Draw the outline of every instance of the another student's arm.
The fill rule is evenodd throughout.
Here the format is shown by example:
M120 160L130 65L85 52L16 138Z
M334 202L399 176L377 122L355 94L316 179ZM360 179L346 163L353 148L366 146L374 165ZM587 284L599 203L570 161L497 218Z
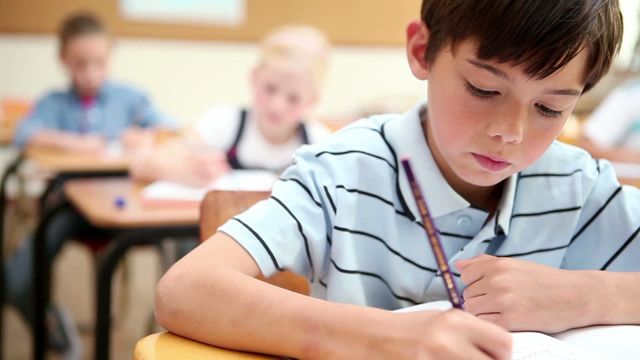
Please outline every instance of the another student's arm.
M102 151L106 148L106 142L101 138L96 136L84 135L59 130L60 126L56 121L56 117L60 110L60 103L65 100L60 98L61 94L53 94L49 95L38 101L27 117L21 121L15 134L14 143L18 148L24 148L27 146L53 148L65 150L72 152L95 153Z
M149 143L140 147L135 151L131 161L130 170L130 176L137 180L144 181L167 180L195 186L206 186L218 177L228 171L228 166L225 156L218 151L192 148L182 138L175 138L159 144Z
M75 153L94 154L100 154L106 150L107 144L103 137L95 135L82 135L71 132L46 129L41 129L34 133L24 146L40 148L49 148L62 150Z
M174 333L218 346L246 351L275 354L304 359L373 359L377 358L482 359L510 359L511 336L496 326L478 319L463 311L433 312L398 314L378 309L328 302L285 290L255 279L260 271L255 261L235 240L223 233L218 233L174 265L163 277L158 286L156 298L156 316L161 325Z

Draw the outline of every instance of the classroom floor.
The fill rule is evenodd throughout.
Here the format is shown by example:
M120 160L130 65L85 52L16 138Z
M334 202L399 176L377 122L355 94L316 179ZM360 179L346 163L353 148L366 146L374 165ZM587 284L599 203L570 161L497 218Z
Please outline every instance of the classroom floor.
M160 331L153 318L153 301L155 285L160 277L160 256L157 248L148 247L131 250L125 261L120 266L114 281L113 315L111 359L131 359L136 342L147 334ZM94 297L94 265L91 253L83 244L70 242L63 250L54 265L52 295L55 302L68 311L76 323L83 341L85 359L93 359ZM30 331L12 307L4 306L4 359L15 360L31 359L32 343ZM5 249L5 257L10 256L18 243L33 226L33 211L36 201L24 202L17 208L13 206L6 220L7 226ZM4 165L12 155L0 150L0 169L4 169ZM49 355L48 359L59 359L55 355ZM39 191L35 189L28 192Z

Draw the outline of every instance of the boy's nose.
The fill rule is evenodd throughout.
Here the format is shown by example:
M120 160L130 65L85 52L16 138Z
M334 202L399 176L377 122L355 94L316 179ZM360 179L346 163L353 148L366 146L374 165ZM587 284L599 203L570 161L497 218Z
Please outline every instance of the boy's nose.
M518 144L522 142L523 138L523 126L528 112L519 109L515 111L505 112L497 116L492 120L488 130L489 135L493 138L495 138L504 143L513 143Z

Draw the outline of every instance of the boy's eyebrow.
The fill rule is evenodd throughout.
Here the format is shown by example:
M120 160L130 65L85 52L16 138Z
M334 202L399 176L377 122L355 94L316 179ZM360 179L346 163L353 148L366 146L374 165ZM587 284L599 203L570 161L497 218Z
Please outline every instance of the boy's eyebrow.
M503 71L495 67L485 63L472 59L467 59L468 62L477 67L486 70L499 77L503 79L511 81L511 78Z
M467 59L468 62L477 67L486 70L499 77L509 81L513 80L503 71L491 65L472 59ZM579 96L582 94L582 90L572 89L550 89L546 91L545 90L545 94L554 95Z
M576 96L580 96L582 93L582 91L574 89L552 89L545 91L545 94L554 95L559 95Z

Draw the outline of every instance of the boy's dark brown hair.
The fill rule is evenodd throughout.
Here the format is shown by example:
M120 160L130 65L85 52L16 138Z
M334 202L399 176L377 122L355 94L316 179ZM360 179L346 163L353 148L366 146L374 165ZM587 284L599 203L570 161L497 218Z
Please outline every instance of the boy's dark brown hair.
M443 47L450 46L453 50L459 42L469 39L477 41L477 58L485 60L492 60L524 66L526 74L533 78L541 79L547 77L563 67L583 49L589 52L584 76L585 92L594 86L606 73L620 48L623 30L623 21L617 0L422 0L421 19L431 31L425 55L426 62L432 62Z
M76 13L71 15L65 19L60 28L58 33L59 43L59 50L62 55L69 42L73 39L84 35L97 34L108 34L107 30L98 17L90 13L81 12L83 13Z

